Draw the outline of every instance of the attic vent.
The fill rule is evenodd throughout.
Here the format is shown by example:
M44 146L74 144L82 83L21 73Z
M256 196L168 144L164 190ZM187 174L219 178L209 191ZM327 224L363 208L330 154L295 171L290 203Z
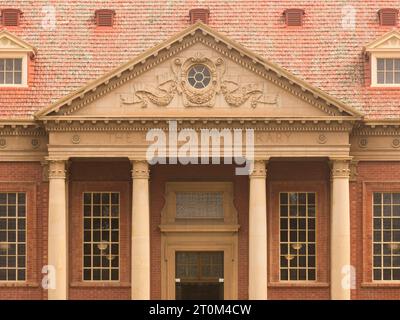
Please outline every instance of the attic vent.
M395 26L397 25L398 17L398 10L393 8L383 8L385 9L380 9L378 12L381 26Z
M206 24L208 24L209 20L209 16L210 12L208 9L198 8L194 8L196 9L191 9L189 12L190 19L190 23L193 24L197 22L198 21L200 21Z
M2 25L5 26L18 26L19 24L20 17L21 11L18 9L3 9L1 12L1 17Z
M102 27L109 27L113 26L114 21L115 11L113 10L106 9L102 9L100 10L96 10L95 13L96 25Z
M304 10L300 9L288 9L286 10L285 10L283 14L284 14L287 26L302 26L303 24L303 15L305 14Z

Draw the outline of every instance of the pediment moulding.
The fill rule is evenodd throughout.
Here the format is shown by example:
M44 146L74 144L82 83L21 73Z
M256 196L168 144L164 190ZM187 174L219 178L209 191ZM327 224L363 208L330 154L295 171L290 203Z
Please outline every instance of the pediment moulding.
M36 54L37 52L36 48L26 42L15 35L11 33L6 30L2 30L1 32L0 30L0 53L7 52L20 52L29 53L32 59Z
M212 107L215 96L217 92L225 98L225 102L233 108L240 106L246 101L250 101L252 107L256 108L258 103L276 104L276 97L263 94L259 89L240 83L228 83L229 79L223 79L223 64L225 60L235 63L279 88L299 98L330 116L352 116L359 119L362 115L357 111L320 90L308 84L281 68L251 52L214 31L207 26L200 23L196 23L171 39L150 50L108 74L65 97L51 106L40 111L36 115L40 120L53 115L68 116L76 113L85 106L114 91L122 86L168 60L174 61L172 68L177 68L176 77L163 82L157 81L154 90L143 90L132 97L123 98L127 104L139 102L144 109L150 102L161 107L167 106L176 94L181 94L186 107ZM206 65L214 76L215 82L208 86L211 90L204 90L200 93L192 90L182 82L182 74L188 71L197 60ZM185 50L199 44L204 46L221 56L214 60L196 55L180 60L179 55ZM233 88L227 87L233 84Z
M223 118L221 119L170 119L177 122L178 130L187 129L192 129L197 130L215 128L221 129L225 128L234 129L243 129L250 128L256 131L330 131L336 132L341 131L351 132L354 123L340 119L333 120L329 119L320 120L300 119L271 119L267 120L253 119L229 119ZM130 120L116 120L112 121L108 120L74 120L62 121L58 120L50 121L44 121L45 129L50 132L85 131L147 131L151 129L169 130L169 120L164 119L160 120L152 119Z
M394 30L385 34L367 45L366 45L364 49L366 53L381 52L392 52L394 51L399 52L400 50L400 32L396 30Z

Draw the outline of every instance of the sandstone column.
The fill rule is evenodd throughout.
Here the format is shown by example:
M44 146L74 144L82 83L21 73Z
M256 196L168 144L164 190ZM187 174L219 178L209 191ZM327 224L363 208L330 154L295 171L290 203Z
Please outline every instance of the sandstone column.
M267 219L266 196L266 161L254 161L254 169L250 176L249 216L249 299L256 300L262 300L267 299Z
M331 248L331 299L336 300L350 300L350 293L351 273L349 275L351 262L350 257L350 247L351 243L350 234L350 210L349 187L349 177L350 175L349 162L345 160L333 160L331 163Z
M147 161L132 161L132 227L131 250L131 298L134 300L150 300L150 233L149 200L149 169Z
M66 196L66 160L49 160L49 205L48 228L48 261L49 267L48 274L50 281L55 280L54 286L50 284L48 292L48 300L63 300L67 299L68 289L68 275L67 242L68 244L67 227L68 219L67 219Z

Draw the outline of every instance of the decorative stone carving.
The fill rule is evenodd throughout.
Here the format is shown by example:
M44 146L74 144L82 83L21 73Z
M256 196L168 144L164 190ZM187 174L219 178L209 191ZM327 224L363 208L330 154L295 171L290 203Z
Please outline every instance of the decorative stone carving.
M400 148L400 138L396 138L394 139L393 139L392 143L392 147L395 148Z
M149 176L150 172L148 162L144 160L132 160L132 172L131 170L132 175L132 179L149 179Z
M50 160L48 161L49 165L49 179L65 179L66 177L66 161L64 160Z
M326 144L327 140L327 136L324 134L319 134L317 141L319 144Z
M138 104L142 108L146 108L150 102L158 106L168 106L174 97L177 90L177 82L173 80L169 80L162 83L156 88L153 90L136 90L135 95L139 100L132 99L132 96L128 95L121 95L121 103L126 104Z
M358 142L359 147L362 148L366 148L368 144L368 140L365 138L361 138Z
M174 63L178 67L178 71L177 75L180 86L178 93L182 94L184 107L212 107L215 103L215 96L218 90L218 87L220 82L221 72L217 72L217 68L222 67L224 64L223 60L219 58L214 62L208 58L204 57L197 53L196 56L188 59L182 63L180 59L175 59ZM189 69L196 65L203 65L209 69L211 77L211 80L209 84L203 88L199 89L195 88L189 83L188 76Z
M44 182L48 182L49 180L49 165L48 161L43 160L42 162L41 160L42 172L42 181Z
M73 135L71 139L72 143L75 144L79 144L80 142L80 136L78 135Z
M266 161L264 160L255 160L254 163L253 170L250 174L250 178L265 178L267 174Z
M2 149L6 148L7 144L7 143L6 139L2 138L0 140L0 148Z
M349 166L350 172L350 180L351 182L355 182L357 181L358 173L358 161L352 160L350 163L350 168Z
M40 140L38 139L32 139L31 142L32 148L35 149L39 148L40 144Z
M334 178L349 178L350 176L351 171L349 165L349 161L347 160L332 160L330 164L331 166L331 177Z
M232 107L240 107L249 100L252 108L256 108L258 104L264 104L277 105L279 93L266 95L263 90L256 84L247 84L243 85L234 81L224 79L226 69L225 62L222 58L218 58L214 61L198 53L194 56L186 59L182 58L176 58L171 65L171 74L170 78L155 87L137 90L132 93L120 94L120 100L122 105L136 105L146 109L150 103L160 107L167 107L172 101L176 95L182 96L183 104L186 107L213 107L215 104L216 94L222 94L227 104ZM205 76L208 80L203 83L200 81L204 80L203 75L199 72L189 75L196 67L201 68L202 65L206 71ZM201 84L198 87L189 81ZM194 80L195 75L199 77L198 81Z

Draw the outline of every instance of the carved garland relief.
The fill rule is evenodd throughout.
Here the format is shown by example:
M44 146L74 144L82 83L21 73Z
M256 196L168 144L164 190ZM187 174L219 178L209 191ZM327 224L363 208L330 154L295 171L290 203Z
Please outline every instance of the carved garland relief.
M168 106L176 95L182 96L184 107L213 107L215 104L216 95L222 94L227 104L232 107L239 107L249 101L252 108L256 108L258 104L278 105L278 93L266 95L261 89L257 88L257 84L252 84L242 85L236 82L225 79L225 63L223 59L219 58L212 60L199 54L184 60L176 57L171 66L172 73L171 78L161 83L155 88L144 90L137 90L132 94L120 94L120 102L125 105L137 105L143 108L147 108L150 103L160 107L164 107Z

